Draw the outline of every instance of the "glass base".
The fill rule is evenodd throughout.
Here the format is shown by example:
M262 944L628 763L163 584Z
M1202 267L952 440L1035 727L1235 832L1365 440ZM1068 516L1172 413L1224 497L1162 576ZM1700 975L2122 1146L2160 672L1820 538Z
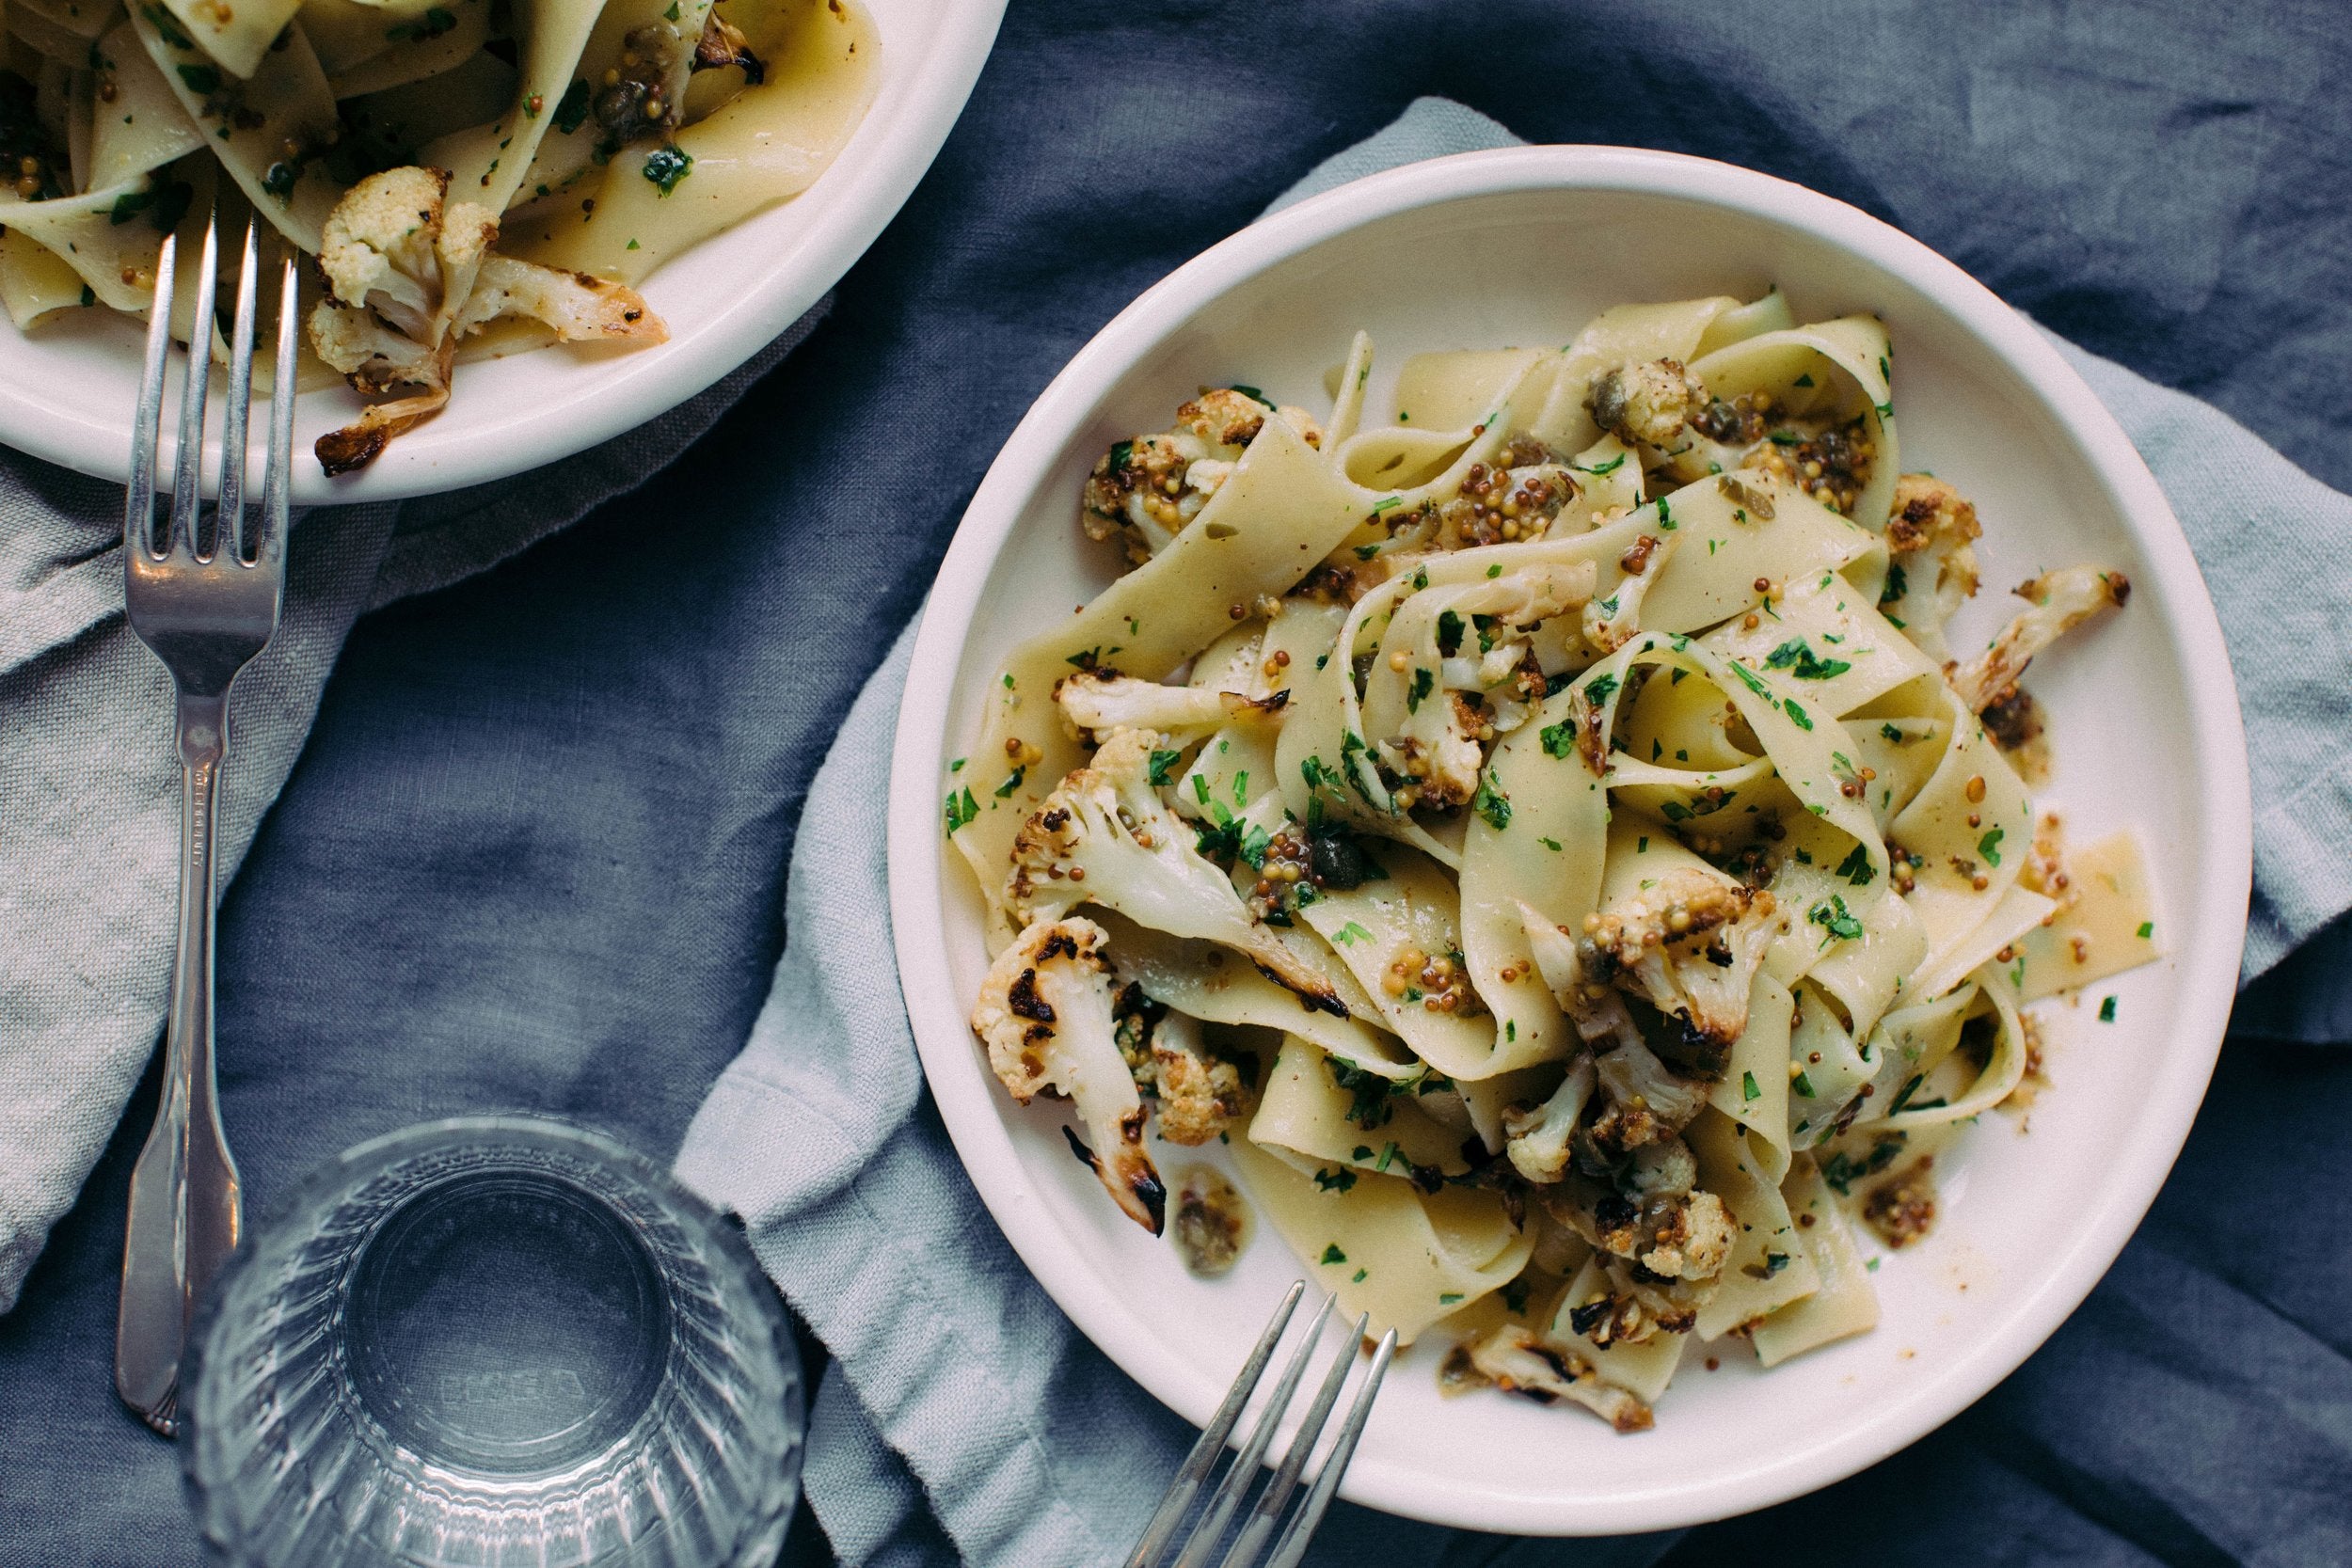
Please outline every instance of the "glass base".
M310 1181L297 1203L222 1275L187 1372L185 1471L205 1537L231 1563L384 1565L725 1568L772 1560L797 1494L803 1422L798 1361L774 1294L738 1236L648 1163L600 1137L561 1124L518 1118L473 1118L421 1127L353 1149Z

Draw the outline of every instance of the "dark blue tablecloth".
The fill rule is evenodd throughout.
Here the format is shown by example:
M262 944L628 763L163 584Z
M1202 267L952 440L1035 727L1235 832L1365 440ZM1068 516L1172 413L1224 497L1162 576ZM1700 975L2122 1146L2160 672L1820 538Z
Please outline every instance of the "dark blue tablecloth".
M664 1154L749 1027L781 943L781 878L806 784L850 694L918 600L963 503L1005 435L1062 361L1138 290L1242 223L1317 160L1374 131L1422 92L1456 97L1533 139L1632 143L1715 156L1805 182L1899 224L2075 341L2223 405L2326 481L2352 489L2344 383L2352 344L2352 17L2343 0L2264 0L2225 9L2177 0L1789 5L1365 0L1323 6L1017 0L966 118L910 206L846 280L829 322L666 477L488 576L371 617L353 635L306 754L227 900L219 1030L226 1120L258 1208L346 1143L429 1115L522 1106L597 1122ZM1948 1427L1867 1474L1772 1512L1692 1532L1668 1560L1678 1566L1796 1554L1872 1564L2352 1562L2352 1193L2351 1064L2325 1041L2352 1032L2341 939L2258 987L2240 1018L2321 1038L2233 1037L2187 1151L2142 1233L2091 1300L2028 1367ZM195 1561L171 1454L115 1404L108 1370L127 1165L152 1111L152 1082L0 1331L0 1564L166 1565ZM881 909L839 912L884 938ZM824 1560L804 1531L787 1556Z

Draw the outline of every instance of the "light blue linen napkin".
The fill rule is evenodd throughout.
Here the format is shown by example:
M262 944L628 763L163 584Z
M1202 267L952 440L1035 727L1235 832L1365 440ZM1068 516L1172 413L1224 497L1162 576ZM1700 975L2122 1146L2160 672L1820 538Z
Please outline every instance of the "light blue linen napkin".
M1193 1434L1084 1340L1018 1261L977 1197L926 1095L882 924L886 899L883 822L872 810L873 780L885 771L912 636L903 636L855 705L811 791L787 881L787 945L746 1050L722 1078L690 1129L676 1168L688 1184L742 1217L764 1265L833 1354L813 1406L807 1497L845 1564L1080 1565L1121 1560ZM2352 499L2318 484L2226 416L2061 341L2058 344L2131 434L2183 519L2228 629L2253 754L2256 879L2245 975L2256 975L2352 903L2352 728L2342 721L2352 683L2351 584L2314 580L2313 564L2342 562L2352 541ZM1631 1564L1654 1560L1675 1537L1508 1544L1340 1508L1318 1541L1314 1560L1398 1564ZM1388 129L1324 163L1276 207L1392 166L1518 140L1493 120L1446 100L1422 99Z

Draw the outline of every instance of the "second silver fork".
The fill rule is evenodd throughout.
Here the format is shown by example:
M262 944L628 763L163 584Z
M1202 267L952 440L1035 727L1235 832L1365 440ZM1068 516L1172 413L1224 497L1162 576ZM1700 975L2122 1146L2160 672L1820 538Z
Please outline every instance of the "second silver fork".
M228 699L234 678L272 639L280 616L291 480L297 284L292 257L282 266L264 483L259 518L246 527L246 475L259 266L255 227L246 229L230 347L218 501L209 536L200 526L201 477L218 253L215 223L206 220L195 285L192 341L183 385L171 510L165 539L156 540L153 480L171 338L177 236L167 236L159 255L126 496L124 537L125 596L129 624L173 676L183 786L177 941L167 1024L165 1074L156 1120L133 1173L119 1311L116 1379L119 1395L162 1434L178 1432L178 1377L190 1314L206 1285L235 1247L242 1227L241 1184L217 1116L214 1050L215 847L220 773L229 747Z

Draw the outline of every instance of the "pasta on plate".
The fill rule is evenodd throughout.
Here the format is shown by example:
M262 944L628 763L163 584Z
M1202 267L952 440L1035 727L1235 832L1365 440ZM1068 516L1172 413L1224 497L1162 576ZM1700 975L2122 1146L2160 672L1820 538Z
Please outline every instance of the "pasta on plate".
M1582 1404L1625 1431L1645 1426L1688 1342L1740 1334L1767 1366L1876 1323L1864 1227L1899 1247L1932 1222L1934 1154L1957 1128L2031 1091L2039 1044L2022 1005L2156 956L2145 876L2129 834L2070 851L2027 792L2045 741L2018 675L2060 632L2126 602L2122 574L2075 565L2023 585L2026 607L1986 648L1956 657L1943 626L1978 586L1975 509L1947 483L1900 468L1890 341L1872 317L1799 324L1779 293L1612 308L1564 348L1422 354L1403 365L1387 419L1367 408L1373 346L1359 334L1320 419L1244 387L1203 389L1168 431L1119 442L1093 468L1080 506L1087 534L1122 545L1133 567L1072 619L1021 645L990 688L982 736L950 771L946 827L987 895L994 957L971 1019L994 1072L1016 1098L1068 1097L1071 1146L1136 1223L1161 1231L1169 1190L1150 1146L1225 1143L1255 1209L1349 1309L1409 1341L1443 1321L1458 1337L1445 1376ZM1243 1219L1202 1210L1222 1183L1184 1179L1175 1229L1196 1267L1229 1262Z
M456 361L565 341L644 345L667 335L633 285L682 249L808 187L847 140L873 97L878 40L869 17L848 0L17 0L7 8L7 60L0 63L0 145L12 182L0 186L0 298L19 330L35 331L98 309L145 317L153 307L164 237L181 232L172 324L177 340L223 345L217 322L195 322L196 251L207 215L218 210L238 230L249 213L273 244L317 260L303 279L306 386L341 376L375 402L357 422L318 441L318 458L330 474L359 467L446 403Z

